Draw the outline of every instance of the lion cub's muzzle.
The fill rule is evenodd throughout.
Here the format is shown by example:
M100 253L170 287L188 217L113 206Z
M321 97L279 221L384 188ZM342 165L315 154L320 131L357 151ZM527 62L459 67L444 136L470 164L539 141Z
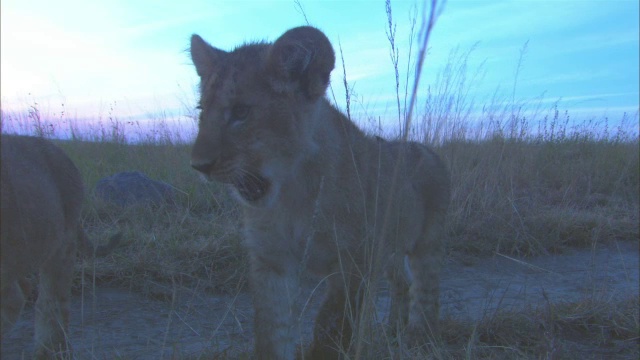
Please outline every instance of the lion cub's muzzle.
M245 200L249 202L254 202L259 200L265 196L269 191L271 187L270 181L263 176L255 172L243 171L238 174L230 176L215 176L215 164L211 162L198 163L191 161L191 167L205 175L208 179L231 184L237 191L240 196Z
M208 176L212 170L214 165L212 162L200 163L199 163L192 161L191 163L191 167L200 172Z
M262 176L258 174L247 173L242 176L234 178L233 185L241 196L244 199L249 202L254 202L259 200L267 194L271 186L270 182Z

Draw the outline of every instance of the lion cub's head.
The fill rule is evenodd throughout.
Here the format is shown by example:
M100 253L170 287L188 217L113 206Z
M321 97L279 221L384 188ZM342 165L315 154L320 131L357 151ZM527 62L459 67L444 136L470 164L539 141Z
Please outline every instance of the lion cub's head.
M318 149L312 139L314 115L323 99L335 58L330 42L322 32L312 27L299 27L287 31L273 43L256 43L244 45L228 52L210 46L198 34L191 37L191 56L200 80L200 104L199 131L192 151L191 166L211 179L230 184L245 203L253 205L267 204L280 190L280 181L293 171L303 157Z

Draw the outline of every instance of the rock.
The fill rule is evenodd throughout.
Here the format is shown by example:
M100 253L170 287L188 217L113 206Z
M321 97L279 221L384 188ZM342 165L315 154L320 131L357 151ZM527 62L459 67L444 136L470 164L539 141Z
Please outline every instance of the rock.
M136 171L118 173L110 177L103 178L96 183L95 192L96 196L103 201L113 203L123 207L139 204L149 205L150 204L155 205L174 204L175 194L175 190L169 184L151 179L143 173Z

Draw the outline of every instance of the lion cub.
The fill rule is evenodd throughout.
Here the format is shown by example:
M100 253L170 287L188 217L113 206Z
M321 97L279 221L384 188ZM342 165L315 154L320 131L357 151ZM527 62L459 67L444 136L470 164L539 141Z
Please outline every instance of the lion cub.
M438 156L422 144L385 141L365 134L324 97L335 61L334 51L327 37L317 29L306 26L289 30L273 43L244 44L229 52L212 47L196 34L191 37L191 56L200 79L200 115L198 135L192 150L191 166L210 179L227 184L243 207L245 244L250 257L250 275L255 311L255 355L261 359L293 359L296 353L297 328L294 307L299 290L299 275L302 268L323 277L328 283L326 298L319 311L308 356L319 359L339 358L348 351L361 307L366 284L378 270L384 270L391 284L392 304L390 322L414 340L424 342L438 334L439 293L439 274L444 252L441 232L450 195L450 182L447 170ZM407 276L403 268L406 254L412 276Z
M36 358L67 357L69 349L66 337L68 328L69 306L77 244L83 246L87 240L80 223L80 213L84 195L83 184L78 169L62 150L47 140L32 137L1 135L1 261L0 265L1 281L1 299L2 335L6 334L17 321L26 299L26 275L39 270L39 288L35 314L35 340Z

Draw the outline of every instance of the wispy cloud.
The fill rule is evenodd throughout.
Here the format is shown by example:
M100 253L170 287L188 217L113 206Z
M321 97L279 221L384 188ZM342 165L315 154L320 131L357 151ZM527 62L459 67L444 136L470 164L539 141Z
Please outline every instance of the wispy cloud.
M551 87L557 84L579 82L588 82L594 80L607 78L607 77L611 76L611 72L605 69L597 69L599 70L588 71L584 70L574 71L563 73L552 73L548 75L532 77L522 80L521 86L540 85L544 85Z

